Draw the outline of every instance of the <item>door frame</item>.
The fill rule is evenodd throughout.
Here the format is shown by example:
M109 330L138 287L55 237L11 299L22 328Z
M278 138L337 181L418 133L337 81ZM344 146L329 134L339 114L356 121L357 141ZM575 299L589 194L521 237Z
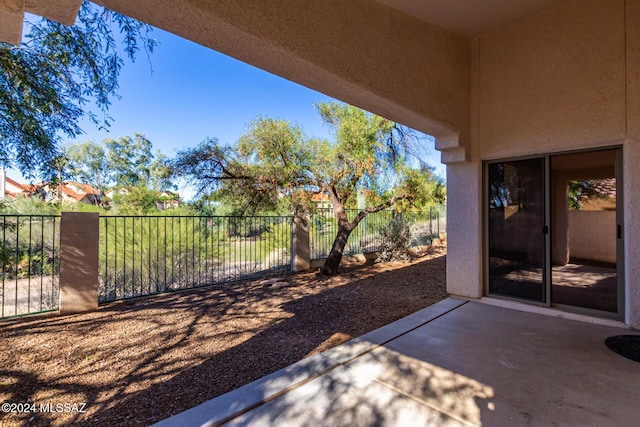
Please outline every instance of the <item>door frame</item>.
M482 213L483 251L482 255L483 281L483 295L490 298L511 300L531 305L552 308L574 313L620 320L625 320L625 303L626 299L625 278L624 238L625 232L623 191L624 187L623 172L623 145L616 145L584 149L487 160L483 161L482 170ZM615 161L616 195L616 220L617 224L616 257L617 301L617 312L615 313L568 305L552 304L552 249L551 188L551 158L555 156L603 151L616 150ZM489 204L488 177L489 165L504 162L524 160L530 159L544 159L544 211L545 225L548 231L544 236L544 271L543 276L545 292L545 301L541 302L489 293Z

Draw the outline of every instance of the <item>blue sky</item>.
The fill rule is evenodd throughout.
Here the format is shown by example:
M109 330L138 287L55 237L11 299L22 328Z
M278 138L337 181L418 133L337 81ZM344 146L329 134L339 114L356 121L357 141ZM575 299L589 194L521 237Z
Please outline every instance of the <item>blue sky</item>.
M126 61L119 80L121 99L114 99L110 108L110 115L113 119L109 129L102 131L88 121L81 122L85 133L71 142L82 142L88 140L99 142L106 138L117 138L138 132L144 134L153 144L154 148L171 157L177 150L196 145L207 137L215 137L225 144L234 144L253 118L260 115L281 118L301 126L307 135L331 139L330 131L321 121L312 104L316 102L332 101L332 98L156 28L151 35L160 42L148 59L143 51L133 63ZM439 174L444 176L444 166L439 163L439 154L431 145L429 163L436 167ZM9 176L19 177L19 172L9 170ZM187 189L182 188L181 193L190 193Z

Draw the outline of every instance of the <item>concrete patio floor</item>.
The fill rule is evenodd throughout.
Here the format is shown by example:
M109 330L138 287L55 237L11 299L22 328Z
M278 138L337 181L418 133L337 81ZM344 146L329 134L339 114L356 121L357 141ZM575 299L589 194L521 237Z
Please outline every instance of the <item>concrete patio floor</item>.
M616 426L637 425L640 415L640 364L616 355L604 345L604 339L613 335L640 333L616 326L615 322L600 324L574 320L554 316L450 298L391 324L318 355L303 360L282 370L156 424L160 426L272 426L587 426Z

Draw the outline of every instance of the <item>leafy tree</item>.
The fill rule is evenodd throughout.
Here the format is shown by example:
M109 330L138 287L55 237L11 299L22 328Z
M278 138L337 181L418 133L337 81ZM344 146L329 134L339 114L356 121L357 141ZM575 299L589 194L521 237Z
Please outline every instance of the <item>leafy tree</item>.
M61 188L63 180L66 175L65 171L66 171L69 161L69 160L65 155L61 154L56 156L52 158L49 164L51 168L55 173L55 175L51 177L50 181L57 186L57 192L58 204L61 203L63 198Z
M104 143L107 149L106 160L106 165L111 174L112 181L116 186L129 187L143 186L153 191L162 191L176 189L171 179L167 156L157 150L153 153L153 145L143 134L135 133L133 138L129 136L122 137L117 140L105 139Z
M150 181L150 166L153 160L152 148L152 144L143 134L135 133L133 138L129 136L122 137L117 140L111 139L105 139L104 143L107 149L107 164L109 169L113 175L113 180L117 186L128 187L132 186L145 185Z
M116 205L119 213L126 214L145 214L157 211L157 204L163 200L159 193L143 186L135 186L133 187L127 188L126 192L119 192L114 198L114 202Z
M109 171L105 151L102 145L91 141L86 142L70 144L65 148L65 154L69 161L68 166L69 174L80 182L88 184L102 191L104 187L109 181Z
M96 125L109 126L108 110L112 97L117 96L118 78L126 56L133 61L141 48L151 53L157 42L149 37L151 27L138 21L83 0L75 25L70 27L45 19L37 19L31 16L26 17L25 27L27 31L19 47L0 42L0 151L0 166L19 168L24 175L31 176L37 171L47 178L50 174L51 160L60 154L58 143L62 137L74 138L83 132L78 123L82 117L87 117ZM122 49L116 39L116 32L122 40ZM97 113L90 108L90 102L94 103Z
M283 120L262 117L254 120L234 147L222 146L216 139L207 139L197 147L179 152L173 163L175 173L193 179L202 195L215 192L239 204L272 210L287 199L293 212L304 211L309 205L309 199L313 194L324 193L330 197L334 213L338 221L338 232L321 273L329 275L337 274L344 249L350 234L367 215L390 207L402 200L414 200L410 184L415 176L408 174L406 164L412 142L417 141L415 133L393 122L348 105L332 102L315 105L321 118L333 131L335 142L306 138L301 129ZM367 188L376 192L380 199L376 205L363 208L350 222L345 211L345 203L354 198L358 188Z
M170 166L168 166L169 162L169 158L158 150L157 149L149 166L149 176L147 184L148 188L155 191L167 191L176 190L176 185L172 182Z

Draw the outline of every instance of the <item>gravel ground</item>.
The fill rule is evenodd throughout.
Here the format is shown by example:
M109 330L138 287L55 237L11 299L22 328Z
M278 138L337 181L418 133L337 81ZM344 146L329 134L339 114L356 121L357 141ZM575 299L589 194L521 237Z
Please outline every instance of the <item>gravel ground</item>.
M328 278L311 273L293 274L286 277L291 286L274 289L258 281L238 283L112 303L92 313L61 317L31 317L0 322L0 403L29 403L30 407L15 405L11 409L21 409L31 413L14 414L0 413L0 426L19 425L148 425L232 390L311 355L318 353L391 322L445 298L445 250L439 247L417 256L415 260L346 267L340 276Z

